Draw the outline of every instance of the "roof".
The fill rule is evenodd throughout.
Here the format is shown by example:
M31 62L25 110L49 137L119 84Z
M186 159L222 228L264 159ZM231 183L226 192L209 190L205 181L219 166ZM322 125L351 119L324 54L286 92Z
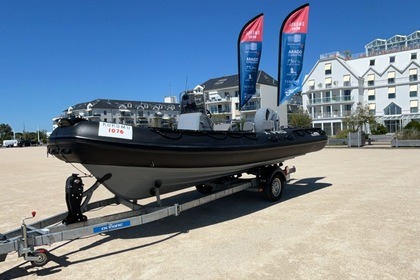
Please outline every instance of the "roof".
M239 78L238 74L234 74L236 75L224 76L210 79L200 85L203 86L205 91L215 90L222 89L237 87L239 86ZM277 81L265 72L259 69L258 74L257 84L262 84L274 86L277 86Z
M90 103L92 109L122 109L120 108L128 109L132 109L155 110L180 110L180 106L179 103L173 103L155 102L143 101L125 100L103 99L97 99L87 102L79 103L71 107L75 110L82 110L86 109Z

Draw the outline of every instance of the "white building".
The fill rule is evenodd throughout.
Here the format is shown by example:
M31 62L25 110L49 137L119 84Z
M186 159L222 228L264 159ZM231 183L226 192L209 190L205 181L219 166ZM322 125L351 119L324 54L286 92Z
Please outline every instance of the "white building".
M211 79L202 84L203 92L206 97L206 109L210 111L214 122L230 122L233 120L242 120L253 122L256 111L262 107L266 107L276 111L280 119L279 125L287 125L287 114L291 109L287 102L277 107L277 81L266 73L260 70L258 76L256 86L256 93L240 111L239 104L239 82L238 75L225 76Z
M156 118L160 119L162 126L169 126L170 122L174 122L178 117L180 110L180 105L177 103L153 102L143 101L123 100L101 99L96 99L91 101L81 103L71 106L65 111L61 117L71 117L80 116L86 119L94 121L99 121L130 125L137 126L149 126ZM60 118L54 118L53 122L58 120Z
M322 55L305 79L303 85L303 102L313 119L314 126L323 128L330 135L334 135L339 131L345 129L342 122L345 117L350 115L359 102L368 105L371 113L376 116L378 122L384 124L389 132L395 132L399 130L412 120L420 120L419 105L419 82L420 30L406 36L397 35L387 40L383 39L376 39L365 46L365 53L352 55L348 52L343 53L337 52Z

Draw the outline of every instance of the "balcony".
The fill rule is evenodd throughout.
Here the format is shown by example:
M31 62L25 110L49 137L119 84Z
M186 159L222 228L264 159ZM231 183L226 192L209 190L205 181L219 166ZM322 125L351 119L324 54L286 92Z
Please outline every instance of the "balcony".
M212 109L209 111L213 114L230 114L231 112L230 108L228 109Z
M324 113L317 112L312 115L313 120L322 119L340 118L342 118L347 117L351 115L351 111L342 111L341 113L339 112L322 112Z
M323 104L340 103L349 103L353 102L354 98L351 96L342 96L338 97L330 97L314 98L307 101L307 106L319 105Z
M243 107L242 107L241 111L255 111L259 109L260 108L260 104L253 104L251 105L246 105Z

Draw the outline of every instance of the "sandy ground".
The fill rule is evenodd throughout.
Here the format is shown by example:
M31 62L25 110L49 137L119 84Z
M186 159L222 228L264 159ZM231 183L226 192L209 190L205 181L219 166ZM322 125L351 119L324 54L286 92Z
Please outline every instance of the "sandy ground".
M44 268L35 268L12 252L4 262L0 263L0 279L97 279L420 279L420 149L365 148L330 148L288 161L286 165L295 165L297 168L279 203L268 203L258 193L245 191L184 212L179 217L171 217L142 226L55 244L44 247L52 253L52 259ZM22 218L29 216L32 210L38 211L34 221L65 211L64 186L66 178L73 173L81 173L73 167L47 155L45 147L0 149L0 232L4 233L20 226ZM93 199L111 196L105 189L99 189ZM99 215L120 209L112 206L93 214ZM182 196L198 196L192 189ZM90 186L92 179L85 179L85 186Z

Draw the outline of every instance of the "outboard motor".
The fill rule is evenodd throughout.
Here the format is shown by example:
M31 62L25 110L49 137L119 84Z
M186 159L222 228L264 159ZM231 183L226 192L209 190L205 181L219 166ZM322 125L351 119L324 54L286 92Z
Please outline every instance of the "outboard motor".
M196 93L192 91L187 91L185 92L184 92L181 98L181 114L198 112L205 113L205 108L204 97L203 93Z
M265 131L269 131L278 130L278 115L275 111L271 109L266 107L261 107L263 108L258 109L255 115L254 120L255 127L255 131L260 132Z

